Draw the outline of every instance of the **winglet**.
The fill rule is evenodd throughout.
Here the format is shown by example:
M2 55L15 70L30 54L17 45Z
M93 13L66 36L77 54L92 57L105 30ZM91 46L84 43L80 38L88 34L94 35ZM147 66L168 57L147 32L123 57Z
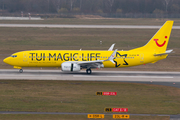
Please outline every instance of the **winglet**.
M108 51L113 51L113 49L115 44L116 43L112 44L110 48L109 47Z
M107 60L103 60L106 61L111 61L114 65L115 63L113 60L116 54L117 50L117 49L111 54L110 58L109 56Z
M117 48L111 55L108 59L109 60L113 60L117 51Z

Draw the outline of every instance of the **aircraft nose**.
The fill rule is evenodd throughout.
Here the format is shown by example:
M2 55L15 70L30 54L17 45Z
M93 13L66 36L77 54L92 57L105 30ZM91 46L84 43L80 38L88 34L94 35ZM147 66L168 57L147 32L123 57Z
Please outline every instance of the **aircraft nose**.
M4 59L3 62L7 64L11 63L10 62L10 58L8 57Z

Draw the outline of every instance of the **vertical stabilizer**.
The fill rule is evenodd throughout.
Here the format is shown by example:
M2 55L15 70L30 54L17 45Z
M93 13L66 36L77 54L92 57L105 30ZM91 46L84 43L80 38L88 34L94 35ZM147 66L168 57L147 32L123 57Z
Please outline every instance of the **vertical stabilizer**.
M174 21L166 21L164 24L157 32L150 40L145 46L135 49L132 50L139 51L145 51L150 52L161 53L165 52L168 44L172 28L173 24Z

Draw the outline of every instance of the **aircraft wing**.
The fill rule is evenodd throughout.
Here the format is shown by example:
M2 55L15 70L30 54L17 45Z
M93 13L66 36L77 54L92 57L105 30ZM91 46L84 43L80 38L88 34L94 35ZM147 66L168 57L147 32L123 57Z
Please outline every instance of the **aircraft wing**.
M103 61L101 60L97 60L93 61L80 61L76 63L78 64L82 67L85 68L99 68L103 67Z
M86 68L99 68L104 67L103 64L104 61L110 61L114 64L115 64L113 60L117 51L117 49L110 55L112 56L108 57L109 58L105 60L101 60L89 61L80 61L76 63L79 64L81 67Z

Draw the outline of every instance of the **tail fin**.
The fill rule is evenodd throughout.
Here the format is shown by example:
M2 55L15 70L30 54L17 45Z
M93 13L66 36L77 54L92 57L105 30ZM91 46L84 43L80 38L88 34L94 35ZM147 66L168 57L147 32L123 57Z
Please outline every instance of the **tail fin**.
M172 28L173 24L174 21L166 21L164 24L157 32L150 40L145 46L135 49L132 50L139 51L145 51L150 52L161 53L165 52L168 44Z

